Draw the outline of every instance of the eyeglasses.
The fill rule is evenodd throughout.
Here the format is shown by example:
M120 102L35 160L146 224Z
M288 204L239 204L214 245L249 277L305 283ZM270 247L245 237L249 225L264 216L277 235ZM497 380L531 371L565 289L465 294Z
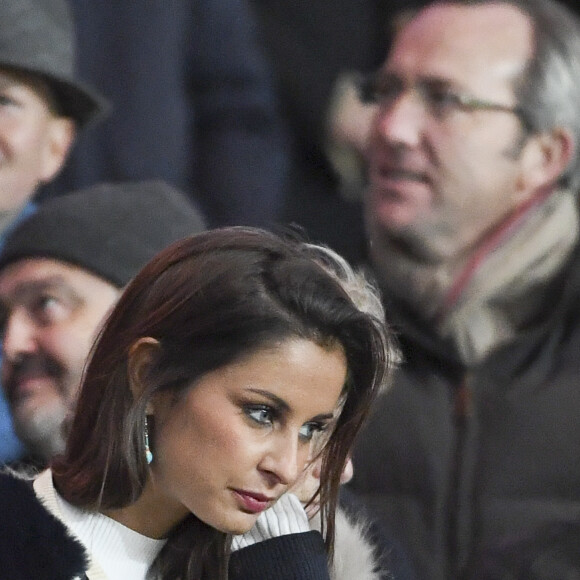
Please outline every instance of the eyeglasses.
M441 120L446 120L458 112L485 111L497 111L515 115L519 118L525 130L531 133L532 127L524 112L520 106L508 106L471 96L454 90L447 82L436 79L428 79L415 83L410 87L406 87L401 79L394 75L386 75L361 77L359 81L359 94L363 102L376 104L382 109L386 110L393 106L403 93L410 88L416 94L426 111L434 118Z

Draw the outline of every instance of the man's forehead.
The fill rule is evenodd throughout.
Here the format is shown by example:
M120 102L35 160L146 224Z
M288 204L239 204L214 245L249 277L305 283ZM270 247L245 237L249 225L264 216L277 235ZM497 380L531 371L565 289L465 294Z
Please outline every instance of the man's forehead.
M41 94L42 96L50 94L50 90L48 84L38 75L17 69L13 69L5 67L0 64L0 90L5 90L16 85L22 85L32 90Z
M474 90L480 89L477 85L495 82L501 84L512 80L522 72L532 55L533 47L533 28L529 17L515 6L500 1L468 6L450 3L435 4L420 11L403 25L397 34L385 68L398 74L437 77L456 82Z
M88 282L92 279L99 280L97 276L88 271L76 266L58 260L47 258L25 258L5 266L0 272L0 295L6 296L27 290L61 286L70 286L81 280Z

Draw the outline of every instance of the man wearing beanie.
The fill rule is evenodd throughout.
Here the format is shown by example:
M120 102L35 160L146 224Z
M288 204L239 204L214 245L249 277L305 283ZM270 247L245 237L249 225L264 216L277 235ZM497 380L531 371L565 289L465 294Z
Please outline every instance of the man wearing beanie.
M204 219L181 193L160 181L135 183L103 184L47 201L10 233L0 254L0 308L3 338L2 385L12 413L16 432L25 444L31 461L41 467L53 455L63 450L62 424L75 399L84 364L101 322L117 299L121 290L147 261L174 240L205 230Z
M66 0L1 0L0 8L0 244L10 227L31 210L30 201L40 185L52 180L63 166L72 144L76 131L99 116L105 109L103 100L76 80L74 75L75 43L73 24ZM11 430L8 413L4 400L0 396L0 460L10 458L18 449L17 442Z

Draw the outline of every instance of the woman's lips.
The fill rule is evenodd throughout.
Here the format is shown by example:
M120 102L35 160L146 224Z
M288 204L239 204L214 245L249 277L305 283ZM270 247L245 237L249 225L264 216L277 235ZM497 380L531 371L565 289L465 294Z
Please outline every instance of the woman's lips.
M275 499L264 495L243 490L233 489L233 493L237 501L243 510L252 513L259 513L267 509L274 503Z

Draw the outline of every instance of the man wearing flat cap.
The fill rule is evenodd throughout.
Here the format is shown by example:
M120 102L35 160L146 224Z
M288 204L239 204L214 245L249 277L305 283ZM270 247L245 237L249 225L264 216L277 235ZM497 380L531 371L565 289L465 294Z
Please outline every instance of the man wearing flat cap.
M63 165L71 145L77 128L86 124L102 110L102 101L74 79L74 37L73 24L65 0L3 0L0 4L0 234L11 223L34 194L39 185L51 180Z
M32 211L31 201L39 186L53 179L63 166L73 142L76 131L102 113L105 107L102 99L74 78L75 42L72 18L65 0L1 0L0 5L0 244L8 230L18 219ZM5 401L0 397L0 462L13 458L21 449L11 429Z
M74 403L84 364L101 322L117 299L122 289L146 262L173 241L205 229L204 219L182 193L161 181L140 182L97 185L78 192L54 198L39 205L37 210L18 224L7 237L0 255L0 329L3 340L2 385L12 413L16 431L26 446L28 459L37 466L44 466L52 456L64 450L63 421Z

